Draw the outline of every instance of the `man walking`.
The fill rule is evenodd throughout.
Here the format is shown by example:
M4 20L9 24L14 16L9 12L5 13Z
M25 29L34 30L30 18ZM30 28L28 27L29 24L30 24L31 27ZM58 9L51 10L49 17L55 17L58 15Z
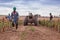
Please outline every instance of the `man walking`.
M52 21L53 17L51 12L50 15L50 21Z
M11 14L12 24L13 28L15 25L17 30L18 27L18 23L19 15L17 11L16 12L16 7L13 7L13 12Z

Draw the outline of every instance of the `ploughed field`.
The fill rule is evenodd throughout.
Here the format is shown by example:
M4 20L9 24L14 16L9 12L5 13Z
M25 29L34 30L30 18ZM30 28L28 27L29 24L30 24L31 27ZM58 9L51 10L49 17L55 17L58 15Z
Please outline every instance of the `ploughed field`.
M25 26L23 24L23 22L25 17L20 17L19 20L19 25L17 30L15 29L16 28L11 26L11 22L9 22L9 21L5 19L4 25L2 21L3 16L1 17L0 18L1 18L0 23L0 40L60 40L60 18L54 18L52 22L49 21L49 18L42 18L42 17L38 19L39 21L39 22L38 26L30 25L32 24Z

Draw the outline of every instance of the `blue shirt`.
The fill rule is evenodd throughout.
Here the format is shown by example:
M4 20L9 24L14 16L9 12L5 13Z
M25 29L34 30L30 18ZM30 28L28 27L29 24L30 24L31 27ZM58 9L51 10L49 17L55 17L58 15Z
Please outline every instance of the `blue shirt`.
M16 13L12 12L11 15L12 20L13 18L13 22L16 22L14 23L18 22L18 18L19 16L18 12L14 12Z
M11 16L7 16L8 19L11 20Z

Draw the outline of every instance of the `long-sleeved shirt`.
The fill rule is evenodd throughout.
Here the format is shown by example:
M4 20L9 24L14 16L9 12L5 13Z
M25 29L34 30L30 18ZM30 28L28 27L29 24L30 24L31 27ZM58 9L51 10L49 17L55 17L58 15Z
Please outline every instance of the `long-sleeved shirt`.
M11 15L11 20L12 18L13 22L17 23L15 22L18 22L19 15L18 12L12 12Z

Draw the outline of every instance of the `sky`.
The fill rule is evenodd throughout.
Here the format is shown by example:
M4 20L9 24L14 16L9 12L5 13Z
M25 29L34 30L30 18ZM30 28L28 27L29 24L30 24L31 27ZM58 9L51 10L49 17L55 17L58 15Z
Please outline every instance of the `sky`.
M49 16L49 13L52 13L52 15L59 16L60 14L60 0L0 0L0 15L8 15L10 12L10 15L13 10L13 7L16 7L17 8L16 12L17 11L21 17L22 16L28 15L29 12L33 13L33 15L38 14L42 16Z

